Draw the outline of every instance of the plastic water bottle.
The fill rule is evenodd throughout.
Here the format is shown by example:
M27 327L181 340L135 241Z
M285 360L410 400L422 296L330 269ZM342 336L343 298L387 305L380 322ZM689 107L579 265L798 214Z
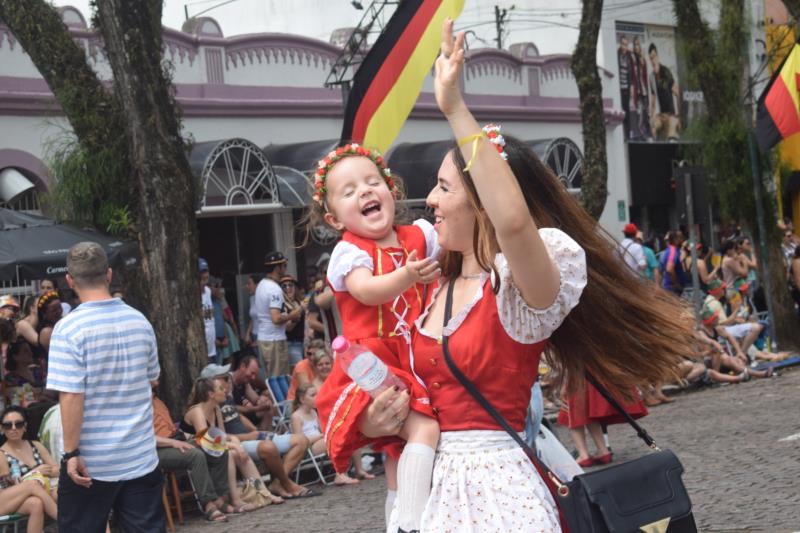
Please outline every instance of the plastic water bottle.
M337 357L343 369L354 382L372 397L376 397L388 388L397 387L402 390L407 388L403 381L393 374L382 360L367 348L361 345L350 343L344 336L337 336L332 343L332 349L337 353Z
M11 476L17 484L21 481L22 475L19 463L16 461L11 461L10 470Z

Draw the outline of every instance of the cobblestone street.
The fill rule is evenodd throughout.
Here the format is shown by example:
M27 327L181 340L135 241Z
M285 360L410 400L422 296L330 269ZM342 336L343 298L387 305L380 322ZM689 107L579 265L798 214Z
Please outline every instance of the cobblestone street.
M655 407L643 422L662 448L668 448L677 453L685 468L684 480L694 503L694 513L700 530L711 532L753 531L778 532L800 531L800 371L794 369L770 380L756 380L740 385L720 386L678 396L673 404ZM208 524L195 514L178 530L215 533L247 531L272 532L380 532L383 524L384 481L382 477L353 487L326 487L321 497L290 502L233 518L226 524ZM648 451L629 427L620 425L609 428L616 461L630 460ZM561 441L570 442L566 432L559 431Z

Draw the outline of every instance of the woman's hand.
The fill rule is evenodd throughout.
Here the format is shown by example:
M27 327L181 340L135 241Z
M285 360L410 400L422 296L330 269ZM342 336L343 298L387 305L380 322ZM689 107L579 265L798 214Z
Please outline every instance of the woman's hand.
M441 48L441 52L435 63L435 76L434 87L437 104L444 115L448 116L465 108L460 88L460 78L464 60L464 32L459 32L454 39L453 34L453 20L447 17L443 24Z
M383 392L373 400L359 422L361 433L370 439L385 436L397 435L400 431L408 414L410 394L408 390L399 391L391 388Z

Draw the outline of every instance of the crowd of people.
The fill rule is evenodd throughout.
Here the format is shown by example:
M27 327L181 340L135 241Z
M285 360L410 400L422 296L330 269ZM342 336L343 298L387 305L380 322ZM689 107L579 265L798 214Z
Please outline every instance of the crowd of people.
M245 331L240 331L219 279L206 259L198 259L199 289L208 361L195 381L185 411L175 420L157 394L160 371L155 333L146 318L114 295L106 254L95 243L81 243L68 250L66 283L81 303L46 279L22 307L11 295L0 298L4 400L0 465L0 512L29 515L28 531L41 531L46 516L58 519L59 531L103 531L111 510L124 530L163 531L162 470L187 470L208 522L226 522L229 516L321 493L296 483L291 475L306 456L327 454L335 470L334 485L352 485L372 478L361 457L367 450L384 452L388 490L384 514L388 531L491 530L560 530L561 521L552 491L514 439L465 387L467 381L489 398L516 433L531 423L530 400L540 374L546 393L560 401L559 422L569 428L581 467L614 462L602 427L623 420L585 379L586 371L611 390L632 417L645 416L649 407L671 400L660 389L671 375L680 375L682 383L740 382L773 375L752 363L780 360L785 354L771 352L759 310L758 260L748 237L725 238L718 257L701 243L688 243L681 231L670 231L660 254L631 223L616 250L542 162L521 141L500 134L499 126L480 127L463 101L459 83L464 57L464 34L453 35L449 19L444 26L434 85L437 103L459 142L445 157L427 201L435 220L395 225L395 204L401 189L379 153L349 143L323 158L313 178L316 191L309 221L326 223L343 234L332 254L316 262L320 274L307 292L287 272L288 261L280 250L265 255L263 277L249 277L250 306ZM338 334L367 347L399 381L384 390L367 381L354 384L330 349ZM39 420L60 412L62 438L59 450L50 437L38 439ZM800 268L794 235L787 235L784 245L790 286ZM697 271L703 293L698 317L692 307L691 274ZM278 401L271 382L289 376L287 400ZM590 454L587 431L597 450ZM523 496L533 505L518 506Z

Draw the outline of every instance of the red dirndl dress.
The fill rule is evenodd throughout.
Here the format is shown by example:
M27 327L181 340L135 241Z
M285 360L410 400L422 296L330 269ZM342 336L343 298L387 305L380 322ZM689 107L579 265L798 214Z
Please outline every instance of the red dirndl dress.
M343 334L349 341L360 344L370 349L404 382L411 392L410 408L428 416L434 417L427 390L413 374L402 369L401 361L410 358L410 326L421 313L423 286L419 284L411 287L393 301L379 306L364 305L346 291L334 291L337 306L342 320ZM396 437L369 439L360 432L358 425L359 417L369 405L371 397L356 385L335 361L331 372L317 395L316 404L328 454L337 472L347 472L352 454L357 450L368 445L377 451L383 450L393 457L398 458L406 441ZM395 229L400 248L381 248L372 240L359 237L349 232L344 233L342 240L350 243L367 253L372 260L374 275L387 274L405 265L408 255L415 249L419 258L426 257L427 247L424 232L418 226L397 226Z
M585 388L582 392L570 395L566 399L559 413L557 421L560 425L573 429L585 426L590 423L594 422L605 425L617 424L626 422L622 415L618 413L614 407L606 401L596 388L586 381ZM613 396L631 417L637 419L647 415L648 411L638 392L633 390L634 401L625 401L618 395Z

